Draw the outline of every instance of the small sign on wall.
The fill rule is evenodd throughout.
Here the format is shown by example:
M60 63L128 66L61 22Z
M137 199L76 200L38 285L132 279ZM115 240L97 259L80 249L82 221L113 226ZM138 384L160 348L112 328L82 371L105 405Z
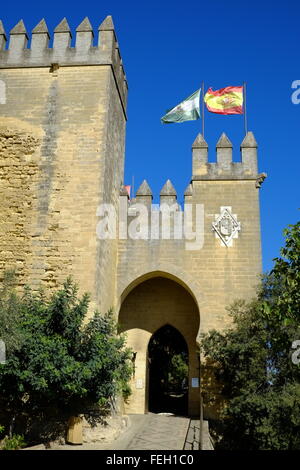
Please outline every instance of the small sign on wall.
M199 386L199 379L197 376L196 378L192 378L192 388L198 388Z
M136 379L136 389L142 389L144 388L143 379Z
M2 80L0 80L0 104L6 104L6 85L4 81Z

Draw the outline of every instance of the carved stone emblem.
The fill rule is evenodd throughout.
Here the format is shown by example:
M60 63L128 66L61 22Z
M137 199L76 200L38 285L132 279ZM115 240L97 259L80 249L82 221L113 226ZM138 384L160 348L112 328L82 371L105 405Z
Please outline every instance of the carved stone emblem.
M222 206L220 209L220 214L215 214L215 220L212 224L213 231L215 232L215 236L221 240L221 245L228 247L232 246L233 239L238 237L238 233L241 229L240 222L237 221L237 216L231 213L231 207L227 206Z

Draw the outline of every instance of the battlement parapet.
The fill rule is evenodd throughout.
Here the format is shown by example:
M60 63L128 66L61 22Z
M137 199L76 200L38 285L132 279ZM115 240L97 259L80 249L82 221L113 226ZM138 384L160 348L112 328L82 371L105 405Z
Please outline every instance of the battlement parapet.
M51 71L54 65L55 69L66 66L105 65L110 65L113 71L123 105L124 109L126 108L128 86L123 64L120 54L119 47L113 23L112 17L108 15L98 28L98 42L97 46L93 46L94 33L88 17L85 18L76 29L75 47L70 47L72 34L66 18L61 21L54 30L53 37L53 47L49 48L50 35L45 21L43 18L32 31L30 47L28 49L28 42L29 38L23 20L20 20L16 26L11 30L8 39L2 22L0 19L0 69L15 68L38 67L49 67ZM7 38L8 40L8 47L6 50Z
M257 159L257 143L252 132L248 132L242 142L240 147L241 153L241 162L232 162L232 144L224 132L216 144L217 158L217 163L208 163L208 145L201 134L198 134L192 146L193 170L192 178L184 193L184 204L194 203L194 182L199 181L246 180L253 181L254 186L259 189L267 175L263 173L258 174ZM152 206L153 194L148 183L145 179L136 192L136 196L129 200L127 191L122 187L119 195L128 201L128 206L133 210L137 204L144 204L149 210ZM168 205L181 211L180 206L177 202L177 193L171 181L168 179L160 191L160 205ZM157 204L153 206L155 208Z
M256 180L258 171L257 162L257 143L252 132L248 132L241 145L241 162L233 162L232 157L232 151L233 147L231 142L228 138L225 133L222 134L216 146L217 158L217 163L208 163L208 146L201 134L198 135L192 147L193 163L193 173L192 180L221 180L252 179Z
M198 135L192 146L193 164L193 176L184 193L184 204L195 204L194 193L194 182L199 181L246 180L253 181L254 186L259 189L267 176L265 172L258 174L257 167L257 143L252 132L248 132L241 145L242 162L232 162L232 144L226 135L222 134L216 146L217 154L217 163L208 163L208 146L201 134ZM130 200L126 190L123 186L120 191L120 197L129 211L128 213L129 217L135 216L137 207L144 206L148 213L159 211L161 207L169 206L173 210L181 212L183 208L177 201L177 193L171 181L168 179L160 191L160 204L152 204L153 198L153 193L148 183L145 179L138 189L135 196Z

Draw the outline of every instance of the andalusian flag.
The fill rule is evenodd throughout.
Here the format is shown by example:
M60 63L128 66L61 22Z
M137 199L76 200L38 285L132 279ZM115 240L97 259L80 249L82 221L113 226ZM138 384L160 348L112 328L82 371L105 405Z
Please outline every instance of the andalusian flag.
M199 89L179 104L170 110L161 118L161 122L166 124L169 123L179 123L190 120L195 120L200 118L200 107L199 102L201 89Z
M214 91L210 88L206 93L204 97L204 101L208 110L213 113L224 114L224 115L233 114L243 114L243 86L230 86Z

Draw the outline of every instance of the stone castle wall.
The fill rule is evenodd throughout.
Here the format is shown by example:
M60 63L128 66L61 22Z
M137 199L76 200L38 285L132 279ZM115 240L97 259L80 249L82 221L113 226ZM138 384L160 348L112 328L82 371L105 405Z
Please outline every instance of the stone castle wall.
M27 283L33 286L57 287L70 273L80 285L81 290L91 292L93 305L106 311L111 305L113 297L117 247L115 243L96 240L97 208L104 201L118 205L119 187L123 179L127 84L111 17L107 17L99 28L99 46L91 46L93 32L86 18L77 29L75 47L70 47L71 32L65 19L55 28L53 48L48 48L49 33L43 20L32 32L31 47L26 49L27 34L22 21L10 32L9 49L4 49L6 36L1 23L0 34L0 81L5 84L5 103L0 105L0 169L1 173L0 200L1 233L0 246L1 272L9 268L16 268L20 284Z

